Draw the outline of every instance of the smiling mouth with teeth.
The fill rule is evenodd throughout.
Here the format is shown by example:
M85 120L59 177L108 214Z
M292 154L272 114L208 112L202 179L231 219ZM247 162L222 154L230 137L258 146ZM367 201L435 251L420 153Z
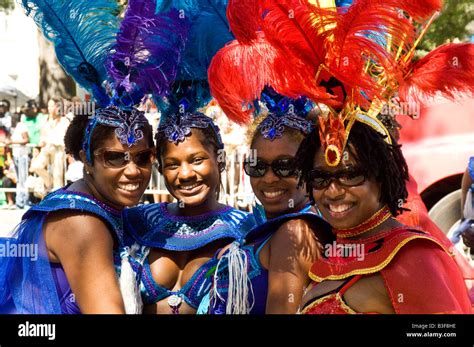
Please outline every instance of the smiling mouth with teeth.
M282 190L280 191L272 192L266 191L262 191L263 195L267 198L275 198L284 194L286 192Z
M330 212L337 213L342 213L347 211L351 209L354 205L352 204L348 204L334 205L330 204L328 205L328 209Z
M191 190L200 185L200 183L195 183L191 185L179 185L179 189L184 190Z
M130 191L130 192L134 191L138 189L140 185L138 184L128 184L124 185L118 185L119 188L126 191Z

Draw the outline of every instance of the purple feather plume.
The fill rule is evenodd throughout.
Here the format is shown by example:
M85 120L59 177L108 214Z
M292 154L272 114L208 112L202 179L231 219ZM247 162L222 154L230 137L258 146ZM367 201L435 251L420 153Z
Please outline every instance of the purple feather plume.
M156 1L144 0L130 0L118 34L116 44L107 62L107 68L120 98L125 92L135 100L150 92L156 96L165 96L170 92L171 86L178 72L178 67L190 27L189 20L180 17L179 11L173 9L165 13L155 14Z

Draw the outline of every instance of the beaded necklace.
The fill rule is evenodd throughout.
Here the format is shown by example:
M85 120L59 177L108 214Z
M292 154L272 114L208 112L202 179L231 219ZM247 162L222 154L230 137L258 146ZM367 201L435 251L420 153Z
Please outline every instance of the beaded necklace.
M388 207L385 205L371 217L369 219L354 227L343 229L338 229L334 228L333 231L338 238L349 238L363 234L368 232L374 229L390 218L392 214Z

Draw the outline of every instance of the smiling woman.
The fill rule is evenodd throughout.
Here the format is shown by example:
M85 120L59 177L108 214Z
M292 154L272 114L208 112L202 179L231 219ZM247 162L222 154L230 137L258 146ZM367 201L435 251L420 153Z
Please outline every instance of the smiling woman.
M305 117L311 109L306 99L293 100L283 97L268 89L262 97L269 112L263 116L252 137L250 147L253 158L249 157L245 160L244 169L250 180L253 191L261 205L255 206L254 211L258 224L241 240L224 248L218 255L220 259L214 277L214 282L207 311L212 314L244 314L295 313L301 302L303 291L310 281L307 274L311 264L320 256L321 240L330 235L329 227L315 212L311 207L304 187L298 187L298 172L295 157L300 143L313 127ZM248 267L236 267L235 257L240 257L239 263L248 264ZM270 105L277 104L287 106L282 110L278 110Z
M241 238L254 223L250 214L219 203L218 199L221 173L226 163L221 159L223 147L217 126L206 116L198 113L190 117L181 116L171 117L158 128L157 142L159 170L163 175L167 189L178 202L146 205L124 210L125 229L133 235L139 244L144 246L136 256L137 261L143 264L140 287L145 306L143 313L194 314L203 297L210 289L212 278L208 273L218 263L214 256L217 250L230 241ZM188 127L189 132L179 140L176 124L179 123L184 128Z
M187 4L185 10L179 8L173 10L177 15L164 32L178 37L182 40L176 43L166 38L159 46L166 52L170 51L179 53L162 72L161 78L172 83L171 93L153 95L161 114L156 140L158 164L168 190L178 202L146 205L124 210L124 226L134 237L140 247L134 258L140 265L140 290L145 305L144 313L195 314L203 296L208 293L212 280L211 271L217 262L214 256L218 249L233 240L240 238L254 224L250 214L219 203L220 178L226 164L223 145L219 130L210 118L205 116L201 111L211 100L207 78L209 63L214 54L232 38L225 16L227 1L192 1ZM156 12L167 12L176 3L156 6Z
M218 201L221 183L221 175L225 167L225 158L219 133L211 129L217 129L210 119L200 118L210 124L207 128L192 128L190 136L185 138L184 142L175 143L169 141L164 135L164 127L157 137L157 147L160 153L158 169L164 176L166 187L183 208L180 214L196 215L219 207Z
M124 207L137 205L150 179L152 163L154 159L152 131L143 114L135 110L121 110L115 107L97 110L92 117L76 116L68 129L65 139L66 148L75 158L84 162L84 178L49 194L39 205L31 208L24 216L15 236L15 242L35 244L39 246L38 260L30 264L19 259L9 258L0 270L6 288L0 299L0 311L4 313L117 313L132 312L137 308L124 306L117 276L121 271L121 256L127 256L120 212ZM124 137L117 137L117 129L140 130L142 136L134 138L132 134L124 134L131 143L124 143Z
M308 288L303 299L302 312L310 314L341 313L471 313L467 291L459 269L442 242L423 230L411 228L398 222L394 217L403 211L402 207L407 195L408 170L399 146L393 138L390 145L379 132L357 120L351 128L342 160L337 166L329 165L317 129L305 139L298 152L298 161L308 193L324 217L331 225L336 238L333 248L338 247L344 250L358 248L358 254L347 255L343 252L332 252L331 246L327 247L323 257L315 261L309 273L313 282Z

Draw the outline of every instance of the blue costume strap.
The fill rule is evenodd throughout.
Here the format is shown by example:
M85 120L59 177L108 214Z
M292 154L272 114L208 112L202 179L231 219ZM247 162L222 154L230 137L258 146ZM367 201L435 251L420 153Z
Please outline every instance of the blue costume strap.
M256 221L257 225L261 225L265 223L267 219L263 205L256 203L255 206L253 206L252 212Z
M140 244L153 248L157 248L176 251L187 251L197 249L206 245L216 240L228 238L236 240L242 238L243 235L255 225L252 215L246 212L241 211L228 206L221 210L217 211L213 211L202 215L189 217L174 216L168 212L167 203L151 204L125 209L123 213L124 226L126 233L131 235Z
M110 226L120 242L122 238L120 215L103 209L98 202L91 197L81 193L70 192L63 189L48 194L40 204L28 210L23 217L22 221L15 230L11 239L4 239L1 245L10 242L8 250L11 254L7 254L6 261L0 262L0 283L3 291L0 295L0 313L14 309L13 313L46 314L58 314L63 313L61 309L61 299L58 295L56 284L54 280L51 265L43 235L43 225L49 212L65 209L91 213L100 217ZM29 254L11 253L16 250L32 249Z
M249 312L251 314L265 314L266 302L268 291L268 272L261 264L259 258L259 254L265 245L279 228L283 224L292 219L303 219L307 221L319 232L324 232L331 233L330 225L326 222L317 214L312 212L310 205L306 205L303 209L297 212L280 216L266 221L258 225L249 232L241 242L240 248L245 254L247 261L247 275L250 283L253 295L253 304ZM219 269L215 276L214 289L219 295L211 296L209 308L210 313L217 314L221 314L226 313L229 283L229 268L228 259L223 256L219 265ZM201 308L201 312L207 309L204 302Z
M38 205L32 207L25 213L22 219L26 219L30 217L31 214L39 212L48 212L66 209L71 210L78 210L96 215L107 223L120 245L122 245L124 240L121 215L121 212L108 206L85 193L69 191L64 189L59 189L56 191L51 193Z

